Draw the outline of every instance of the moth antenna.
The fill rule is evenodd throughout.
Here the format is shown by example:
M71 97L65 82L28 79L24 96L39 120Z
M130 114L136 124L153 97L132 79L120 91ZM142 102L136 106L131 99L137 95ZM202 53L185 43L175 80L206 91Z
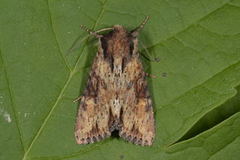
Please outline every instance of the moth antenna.
M108 27L110 28L105 28L95 31L95 33L99 33L105 31L113 30L115 28L112 28Z
M133 30L132 29L131 33L133 37L137 37L139 32L145 25L149 19L149 15L148 17L147 15L140 25Z
M152 62L158 62L161 60L157 57L152 57L146 46L140 41L139 42L139 43L143 48L146 53L147 54L141 54L143 57Z
M96 34L104 31L113 30L113 28L105 28L95 31L93 31L85 26L86 25L80 25L80 28L85 31L89 33L91 35L95 36L96 38L100 38L103 36L98 34Z
M75 48L76 43L78 42L78 43L81 43L89 38L89 36L93 36L92 35L96 37L96 38L100 38L103 36L96 33L99 33L104 31L113 30L113 28L104 28L96 31L92 31L92 30L83 25L80 25L80 28L85 31L89 33L90 34L86 36L81 39L81 40L80 39L80 37L77 38L72 45L68 51L69 52L71 52L77 48L76 46ZM80 41L80 42L79 41L80 40Z
M88 28L84 25L80 25L80 28L85 31L89 33L91 35L96 36L94 37L99 38L102 36L100 35L99 35L95 32Z

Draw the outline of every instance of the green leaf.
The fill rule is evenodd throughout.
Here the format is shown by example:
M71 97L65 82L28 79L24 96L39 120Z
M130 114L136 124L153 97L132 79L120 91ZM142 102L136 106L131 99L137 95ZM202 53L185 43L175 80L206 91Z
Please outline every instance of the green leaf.
M0 160L36 160L89 159L124 160L141 159L156 160L160 159L173 160L202 160L209 159L213 160L226 159L238 160L240 156L240 42L240 0L201 0L197 1L185 0L152 0L144 1L124 0L120 1L112 0L40 0L36 1L20 0L0 0L0 125ZM150 18L139 38L152 56L161 58L161 62L150 62L142 58L147 72L157 76L157 78L148 78L154 105L157 132L153 147L143 147L134 145L116 137L112 137L101 142L88 145L77 145L74 138L74 128L75 118L78 106L71 101L79 96L85 88L89 70L97 49L92 40L77 45L77 49L69 54L69 49L77 39L84 38L88 34L79 29L80 23L94 30L118 24L123 25L129 29L134 29L148 14ZM141 54L146 54L144 50L140 45Z

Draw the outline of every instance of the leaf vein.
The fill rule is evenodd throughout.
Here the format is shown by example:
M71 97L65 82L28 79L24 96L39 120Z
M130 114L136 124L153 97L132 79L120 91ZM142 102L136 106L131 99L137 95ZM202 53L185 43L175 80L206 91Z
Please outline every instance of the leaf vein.
M195 89L202 86L205 83L209 81L221 73L232 67L237 66L235 65L240 65L240 61L238 60L236 63L232 64L213 75L212 77L191 88L182 94L172 100L167 104L162 107L166 106L165 107L169 105L170 104L171 104L185 95ZM194 126L195 123L200 119L208 112L213 109L218 107L220 105L215 106L217 107L211 108L208 110L202 110L205 112L201 114L199 112L198 114L202 115L198 117L194 123L186 129L186 132L185 132L181 135L177 136L179 137L183 137L181 136L183 135L193 126ZM172 134L171 137L174 137L180 132L178 131L185 127L184 126L185 125L180 126L182 127L179 127L179 130ZM184 123L183 124L186 124L187 119L183 119ZM196 116L196 115L195 113L192 117ZM176 142L179 138L175 140Z
M69 76L62 89L60 92L59 96L58 96L56 101L50 111L49 111L42 124L33 138L30 144L23 157L23 160L26 160L28 155L28 154L36 141L42 132L44 128L52 114L52 113L58 104L62 97L72 78L76 72L78 64L80 60L80 58L82 54L78 57L78 58L73 70L70 72ZM96 28L97 25L99 20L102 18L104 11L104 7L107 1L108 0L105 0L102 7L98 17L95 24L94 23L93 29Z
M171 39L171 38L176 36L176 35L185 31L192 26L197 24L202 20L208 16L212 14L218 10L223 7L230 2L228 1L221 6L215 9L203 16L198 19L192 23L188 25L181 30L180 30L177 32L173 34L168 37L165 38L165 39L158 42L152 45L147 47L147 49L151 49L163 43L163 42L168 40Z
M23 144L23 140L21 132L19 125L18 119L15 108L14 105L15 107L15 103L14 103L12 90L11 88L8 73L7 75L6 65L3 59L1 49L0 50L0 61L2 61L3 67L4 72L7 83L7 89L9 93L10 97L11 106L13 113L13 114L15 121L18 133L20 138L20 142L24 152L25 152L25 149Z
M53 25L53 21L50 7L49 2L49 0L47 0L47 4L49 16L50 24L53 34L55 40L57 45L57 47L59 51L60 55L64 62L66 66L69 70L70 72L71 70L71 68L68 63L61 49L59 42L57 38L57 35Z

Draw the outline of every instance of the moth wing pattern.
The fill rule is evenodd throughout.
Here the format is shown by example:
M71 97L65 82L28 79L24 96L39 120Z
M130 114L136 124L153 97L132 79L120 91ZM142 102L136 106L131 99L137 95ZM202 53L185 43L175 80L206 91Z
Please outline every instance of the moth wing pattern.
M150 97L145 73L138 52L138 41L137 36L139 31L145 24L148 18L146 18L141 25L129 33L123 26L117 25L113 26L112 31L103 35L97 35L96 32L87 31L99 38L99 46L98 51L93 63L87 84L87 86L80 101L75 128L75 137L78 144L86 144L95 142L111 135L114 130L119 130L119 136L128 141L143 146L148 145L148 146L152 145L155 134L155 126L153 110L151 97Z
M97 55L92 66L92 69L88 79L87 86L82 97L81 98L79 107L77 117L75 128L75 137L78 144L87 144L102 140L103 139L111 135L110 131L109 130L109 106L102 97L107 96L105 95L101 95L107 93L104 88L106 84L104 82L99 76L99 72L101 72L102 68L107 66L103 64L99 64L105 62L101 60L100 61L101 57Z
M132 81L132 87L128 89L125 99L127 105L123 106L123 110L121 120L122 118L122 127L119 134L122 138L135 144L142 145L142 146L147 145L152 145L155 134L155 126L153 109L152 105L152 101L149 94L145 72L143 72L143 68L140 60L137 54L126 67L126 72L128 72L130 76L129 76L127 81ZM133 77L136 76L138 77Z

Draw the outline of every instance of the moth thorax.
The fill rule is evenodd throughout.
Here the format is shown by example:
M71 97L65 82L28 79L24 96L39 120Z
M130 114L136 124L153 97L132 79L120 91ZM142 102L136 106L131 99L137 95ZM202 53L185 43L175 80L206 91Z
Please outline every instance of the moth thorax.
M122 57L118 56L120 57L115 57L114 60L114 73L116 74L120 74L122 71Z

